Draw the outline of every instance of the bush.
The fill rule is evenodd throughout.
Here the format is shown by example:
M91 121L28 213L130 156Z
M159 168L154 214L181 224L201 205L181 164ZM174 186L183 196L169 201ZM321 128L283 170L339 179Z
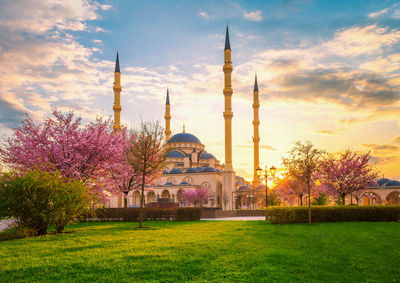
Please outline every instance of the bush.
M201 208L143 208L143 216L144 220L177 220L181 221L200 220L201 212ZM87 219L93 215L96 219L101 220L111 220L134 221L139 221L139 208L100 208L102 209L97 209L92 213L87 214Z
M81 181L69 181L61 177L60 172L47 172L36 169L27 171L24 175L18 175L14 173L5 174L1 177L0 188L0 217L15 217L20 226L29 230L32 230L35 236L46 234L50 224L56 224L56 232L62 232L66 224L79 215L85 210L89 208L91 196L87 187Z
M373 222L380 221L400 221L400 206L321 206L317 207L311 207L312 222L333 222L356 221L369 221ZM296 223L308 223L308 207L269 207L266 211L266 216L269 222L273 224Z

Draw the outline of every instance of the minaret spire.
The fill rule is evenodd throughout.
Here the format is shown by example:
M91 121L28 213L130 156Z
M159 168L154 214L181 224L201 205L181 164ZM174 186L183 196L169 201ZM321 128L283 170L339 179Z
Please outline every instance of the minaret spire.
M165 117L164 115L165 121L165 135L166 141L168 141L170 137L171 133L170 126L171 115L170 114L170 106L169 93L169 89L167 88L166 104L165 113Z
M255 74L255 78L253 94L253 123L254 133L253 137L254 149L254 170L253 185L256 186L260 184L261 183L258 176L256 171L259 166L259 144L260 140L259 133L259 126L260 122L259 117L259 109L260 105L259 100L259 95L257 78L257 74Z
M226 31L225 45L224 54L224 66L223 64L224 80L225 82L223 92L225 99L225 111L223 112L223 116L225 120L225 171L233 171L232 158L232 118L233 116L231 99L233 92L231 84L231 74L233 69L231 61L231 52L228 25Z
M225 46L224 50L231 49L230 47L230 43L229 34L228 25L226 28L226 35L225 42Z
M115 68L115 72L121 73L120 72L119 57L118 51L117 50L116 61Z
M114 115L114 131L117 131L121 129L120 120L120 113L122 109L121 105L120 104L120 96L122 89L120 82L121 75L120 71L119 58L118 52L117 50L116 62L115 66L114 79L113 92L114 90L114 103L113 107Z

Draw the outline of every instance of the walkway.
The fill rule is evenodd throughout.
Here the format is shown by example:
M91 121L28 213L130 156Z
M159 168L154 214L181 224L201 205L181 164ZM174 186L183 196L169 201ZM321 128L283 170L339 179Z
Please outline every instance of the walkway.
M10 229L13 224L14 224L15 220L16 219L6 219L4 220L0 220L0 232L4 230Z
M243 221L264 220L264 221L266 220L265 216L248 216L246 217L235 217L217 218L202 218L199 220L228 220Z

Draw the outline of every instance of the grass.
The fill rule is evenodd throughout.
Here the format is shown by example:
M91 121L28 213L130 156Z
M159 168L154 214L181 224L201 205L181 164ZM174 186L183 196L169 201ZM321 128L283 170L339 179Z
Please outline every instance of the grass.
M244 281L256 282L273 281L305 281L358 282L362 281L391 282L400 281L400 263L399 258L400 236L400 223L376 223L360 222L324 223L310 226L301 224L281 225L273 225L260 221L208 221L186 222L145 222L146 230L133 229L138 223L121 222L83 223L67 227L70 233L31 238L0 241L0 282L31 281L49 282L60 281L101 281L117 282L150 281L174 282L193 281L233 282Z

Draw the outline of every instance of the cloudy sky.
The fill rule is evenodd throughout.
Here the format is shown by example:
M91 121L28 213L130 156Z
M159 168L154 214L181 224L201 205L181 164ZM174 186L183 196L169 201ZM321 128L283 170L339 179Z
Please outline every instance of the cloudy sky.
M113 93L112 88L116 50L119 50L122 79L122 121L130 127L137 125L139 120L163 120L166 88L170 89L173 133L181 132L184 123L187 131L197 136L211 153L224 161L223 84L223 51L225 26L229 23L233 66L233 154L234 170L251 180L253 159L252 140L252 91L255 71L258 75L261 102L260 117L261 146L260 159L263 164L279 166L281 158L290 149L292 141L309 139L319 148L334 152L348 148L365 152L371 151L375 162L386 177L400 179L400 88L400 1L314 1L310 0L254 1L177 1L112 1L0 0L0 134L7 137L27 113L36 119L42 119L54 105L63 111L72 110L89 122L100 114L112 116Z

